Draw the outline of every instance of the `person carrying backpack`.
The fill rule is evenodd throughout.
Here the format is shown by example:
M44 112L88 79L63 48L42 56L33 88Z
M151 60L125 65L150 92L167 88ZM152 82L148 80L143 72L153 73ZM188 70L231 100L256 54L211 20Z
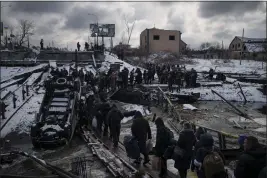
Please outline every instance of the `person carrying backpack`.
M174 149L174 154L173 152L174 157L173 158L175 161L174 167L177 169L178 169L180 177L182 178L186 178L187 174L187 171L190 167L191 160L193 155L193 147L195 143L196 139L194 132L191 128L191 124L187 122L183 124L183 129L179 134L179 138L177 142L176 146Z
M155 121L155 123L157 128L156 139L155 152L155 156L159 157L161 158L160 162L161 164L161 168L160 172L159 177L163 177L166 176L167 172L167 161L163 156L168 147L171 145L171 141L173 138L173 133L165 126L163 121L162 118L158 117Z
M198 178L226 178L227 176L224 166L225 165L225 161L224 157L220 151L212 145L215 143L212 137L213 136L208 133L204 133L206 134L201 135L200 139L201 145L202 147L197 150L196 157L194 161L195 166L198 168L197 172Z
M253 178L258 176L260 172L266 165L266 147L259 144L258 139L252 136L248 136L245 140L244 145L244 151L240 156L238 160L234 174L236 178Z
M132 134L136 139L138 141L138 145L140 149L140 151L144 156L144 160L143 165L147 164L150 161L146 146L146 141L152 138L151 134L151 130L148 121L142 116L141 112L137 111L135 114L131 128ZM139 159L135 161L135 163L140 164L140 159Z

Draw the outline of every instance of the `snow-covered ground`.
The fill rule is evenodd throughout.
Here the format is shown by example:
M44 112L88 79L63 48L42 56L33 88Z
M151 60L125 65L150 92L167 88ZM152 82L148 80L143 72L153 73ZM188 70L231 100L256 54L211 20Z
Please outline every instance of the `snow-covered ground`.
M225 60L219 59L208 59L210 60L204 59L193 59L191 60L195 63L193 64L186 64L185 66L187 70L190 70L192 68L199 72L204 71L209 71L211 67L212 68L215 69L215 72L220 72L239 73L247 74L251 73L260 74L265 74L266 72L266 63L264 63L257 61L248 60L244 60L241 62L241 66L239 60L226 60L229 62L224 63ZM215 68L216 66L216 70Z
M36 113L38 112L40 105L44 95L42 94L39 94L35 95L18 111L1 131L1 136L2 138L6 136L9 133L13 131L15 131L19 133L29 133L31 124L34 122L35 114Z
M209 87L189 88L182 88L180 93L188 93L192 92L196 93L199 92L200 94L200 99L198 100L204 100L215 101L222 100L220 97L215 94L213 94L211 90L213 90L220 94L222 96L229 101L244 101L243 97L238 86L234 84L235 85L229 84L224 84L223 86L215 87ZM243 92L246 97L247 101L252 102L266 102L266 96L262 94L262 92L256 89L260 86L256 84L248 84L251 86L244 86L241 84Z
M110 64L120 63L123 65L120 67L120 71L121 69L122 71L125 66L129 71L132 71L134 69L140 68L141 71L145 70L143 68L134 66L117 58L116 56L110 55L108 54L110 53L105 53L105 60L102 64L101 68L98 70L101 72L108 72L109 68L110 68Z
M39 69L47 65L48 64L42 64L32 67L2 67L0 68L1 76L1 81L5 80L10 79L15 76L23 73L33 71L37 69Z
M151 114L152 113L148 111L146 107L145 109L145 107L141 105L131 104L125 104L122 106L122 110L123 109L127 111L140 111L144 117L145 116L146 116ZM126 123L131 120L132 120L133 116L129 116L131 117L124 117L122 121L120 122L125 123Z

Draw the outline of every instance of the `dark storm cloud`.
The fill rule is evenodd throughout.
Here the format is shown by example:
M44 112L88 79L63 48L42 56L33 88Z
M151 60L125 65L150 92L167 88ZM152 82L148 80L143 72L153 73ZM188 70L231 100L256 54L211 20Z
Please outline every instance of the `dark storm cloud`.
M203 17L204 18L210 18L215 16L230 15L242 15L247 12L255 11L262 8L260 7L265 5L262 3L264 2L200 2L200 7L199 5L198 12L199 16Z
M76 30L74 29L84 29L89 28L89 23L96 23L98 19L99 24L100 23L104 23L102 22L108 17L112 15L105 9L100 7L96 8L95 6L88 6L86 7L74 7L71 11L67 16L64 29L65 28L68 29ZM98 17L96 17L92 15L88 15L88 13L93 14L94 14Z
M221 31L217 32L212 35L214 38L221 39L230 39L234 37L232 36L237 36L230 31L228 30L224 30L226 31Z
M68 8L71 3L72 2L41 2L35 1L37 2L12 2L11 7L11 11L15 12L32 13L59 13L63 12Z

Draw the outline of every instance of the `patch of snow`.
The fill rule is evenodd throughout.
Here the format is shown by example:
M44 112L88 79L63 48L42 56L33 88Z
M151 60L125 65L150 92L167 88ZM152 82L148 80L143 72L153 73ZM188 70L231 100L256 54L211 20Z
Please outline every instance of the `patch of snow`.
M263 133L266 133L266 127L262 127L262 128L253 129L252 131Z
M46 123L42 128L41 126L41 130L45 131L46 130L50 128L51 128L58 131L63 131L63 130L58 124L56 125L49 125Z
M250 60L243 60L241 66L239 60L229 60L229 62L225 63L225 60L221 59L212 59L206 60L208 59L202 59L194 58L193 60L192 58L193 64L189 64L185 65L186 69L189 70L192 68L193 68L198 72L206 71L207 72L211 68L215 69L215 72L235 73L240 73L244 74L251 73L262 74L266 73L266 63L263 64L263 68L262 66L262 62Z
M261 125L267 126L266 125L266 118L256 118L252 120L256 121L255 122Z
M128 111L140 111L143 116L145 116L150 114L152 113L148 111L145 107L141 105L131 104L125 104L121 107L125 110ZM133 119L133 116L129 116L131 117L124 117L122 121L120 122L124 123L127 123L128 121Z
M186 110L196 110L198 109L190 104L183 104L183 109Z
M34 73L23 83L27 84L26 83L31 86L31 84L32 86L34 82L39 78L42 73L43 72L37 72L39 73Z
M40 161L41 162L46 165L46 162L44 160L40 159L33 155L33 157Z
M50 67L54 68L58 68L57 67L56 61L50 60L49 59L49 63Z
M244 99L240 92L240 88L236 85L229 84L225 84L222 86L208 87L188 88L182 88L180 93L183 94L188 94L192 92L195 93L200 93L200 97L199 100L218 101L222 100L220 97L215 94L211 93L211 89L215 91L229 101L244 101ZM242 89L245 95L248 102L266 102L266 96L264 96L262 92L257 89L258 85L254 85L250 84L250 86L244 86L240 81L240 85L242 85ZM174 94L176 93L178 92L174 92Z
M96 71L94 67L91 65L87 65L89 66L85 66L85 70L89 72L90 70L92 72L94 76L96 75Z
M135 71L138 67L143 73L144 69L143 68L134 66L117 58L112 55L109 55L109 53L105 53L105 61L103 62L102 63L101 67L99 69L100 72L108 72L109 68L110 68L110 64L120 63L122 66L120 68L120 72L125 66L129 71L129 72L133 70L134 69Z
M36 95L31 98L12 118L1 131L1 138L3 138L9 133L13 131L16 131L20 133L29 133L30 131L30 127L33 123L35 118L35 112L36 114L39 110L40 105L42 100L44 96L44 94L39 94L41 95ZM7 107L9 107L7 111L7 116L13 114L11 113L14 113L9 111L13 111L13 105L11 104L12 105Z

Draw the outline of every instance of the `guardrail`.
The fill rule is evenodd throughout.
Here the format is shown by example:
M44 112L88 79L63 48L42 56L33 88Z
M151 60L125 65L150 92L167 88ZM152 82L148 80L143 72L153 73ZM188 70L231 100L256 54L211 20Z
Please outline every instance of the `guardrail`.
M189 122L192 124L194 130L195 130L199 127L202 127L206 132L211 134L213 137L216 146L222 150L231 149L239 149L238 140L239 135L236 135L217 130L201 125L197 124L193 122ZM175 131L179 133L180 129L176 126L183 122L183 121L180 115L175 109L175 108L172 103L168 97L162 90L159 86L157 91L161 93L159 94L158 95L158 106L159 106L173 118L170 124L173 128ZM264 138L258 137L259 142L263 145L266 145L266 139Z

